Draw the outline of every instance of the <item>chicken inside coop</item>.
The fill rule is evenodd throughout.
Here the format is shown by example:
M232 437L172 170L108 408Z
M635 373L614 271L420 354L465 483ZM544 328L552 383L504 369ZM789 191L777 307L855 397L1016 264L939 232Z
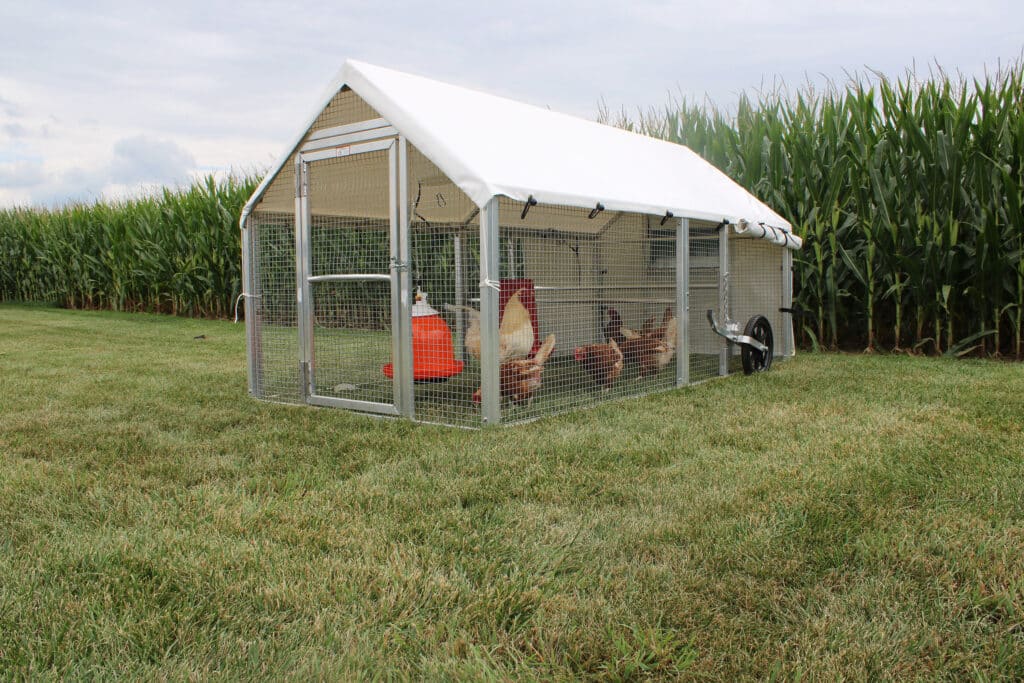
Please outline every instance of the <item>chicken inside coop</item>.
M522 290L516 290L509 299L503 310L499 326L499 361L528 356L533 349L535 338L534 328L529 311L521 301ZM469 325L465 333L464 344L467 352L479 361L481 356L480 311L467 306L447 304L446 309L450 311L463 311L468 315Z

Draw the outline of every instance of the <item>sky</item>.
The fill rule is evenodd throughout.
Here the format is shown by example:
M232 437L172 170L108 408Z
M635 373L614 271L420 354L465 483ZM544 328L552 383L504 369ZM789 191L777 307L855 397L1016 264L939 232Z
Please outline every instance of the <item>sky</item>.
M431 3L339 0L335 2L98 1L0 0L0 206L48 206L133 196L166 185L183 185L204 174L264 173L299 133L347 57L459 84L594 120L602 103L613 111L636 112L684 96L732 106L740 94L782 82L792 85L844 80L849 73L873 71L897 77L914 65L921 74L934 65L973 77L1020 59L1024 45L1024 3L992 0L864 1L690 2L576 0L510 3L440 0Z

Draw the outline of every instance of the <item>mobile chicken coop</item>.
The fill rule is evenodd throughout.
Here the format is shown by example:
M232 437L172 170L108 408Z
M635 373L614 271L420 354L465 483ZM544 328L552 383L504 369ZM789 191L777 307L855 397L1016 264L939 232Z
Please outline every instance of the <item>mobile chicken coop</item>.
M687 148L563 114L380 67L349 61L296 141L254 192L241 217L250 393L261 400L328 406L462 426L513 422L616 398L672 388L739 370L766 370L774 357L792 355L791 250L801 246L785 220Z

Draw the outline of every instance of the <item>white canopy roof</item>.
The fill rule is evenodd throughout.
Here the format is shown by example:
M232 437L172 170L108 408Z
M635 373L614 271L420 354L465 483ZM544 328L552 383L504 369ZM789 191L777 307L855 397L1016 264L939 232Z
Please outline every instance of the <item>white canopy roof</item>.
M389 69L348 60L329 89L323 107L344 85L350 88L398 130L454 182L480 208L493 196L502 195L524 202L532 195L539 202L592 208L599 202L608 210L664 215L667 210L679 217L774 227L775 242L799 247L799 237L779 234L792 232L787 221L689 148L550 110Z

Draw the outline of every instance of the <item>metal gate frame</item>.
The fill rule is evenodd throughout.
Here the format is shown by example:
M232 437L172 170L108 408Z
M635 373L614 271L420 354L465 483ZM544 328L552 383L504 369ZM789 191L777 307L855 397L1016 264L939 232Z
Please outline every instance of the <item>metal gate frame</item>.
M414 417L411 328L411 278L408 266L410 258L409 222L407 205L406 140L382 118L369 121L317 131L296 155L296 259L300 395L303 401L312 405L344 408L378 414ZM332 281L381 281L390 283L392 360L394 372L392 404L320 395L316 393L314 365L313 302L310 285ZM376 274L337 274L313 276L311 243L312 211L309 193L310 167L314 162L385 150L389 159L389 183L386 189L389 199L389 272Z

